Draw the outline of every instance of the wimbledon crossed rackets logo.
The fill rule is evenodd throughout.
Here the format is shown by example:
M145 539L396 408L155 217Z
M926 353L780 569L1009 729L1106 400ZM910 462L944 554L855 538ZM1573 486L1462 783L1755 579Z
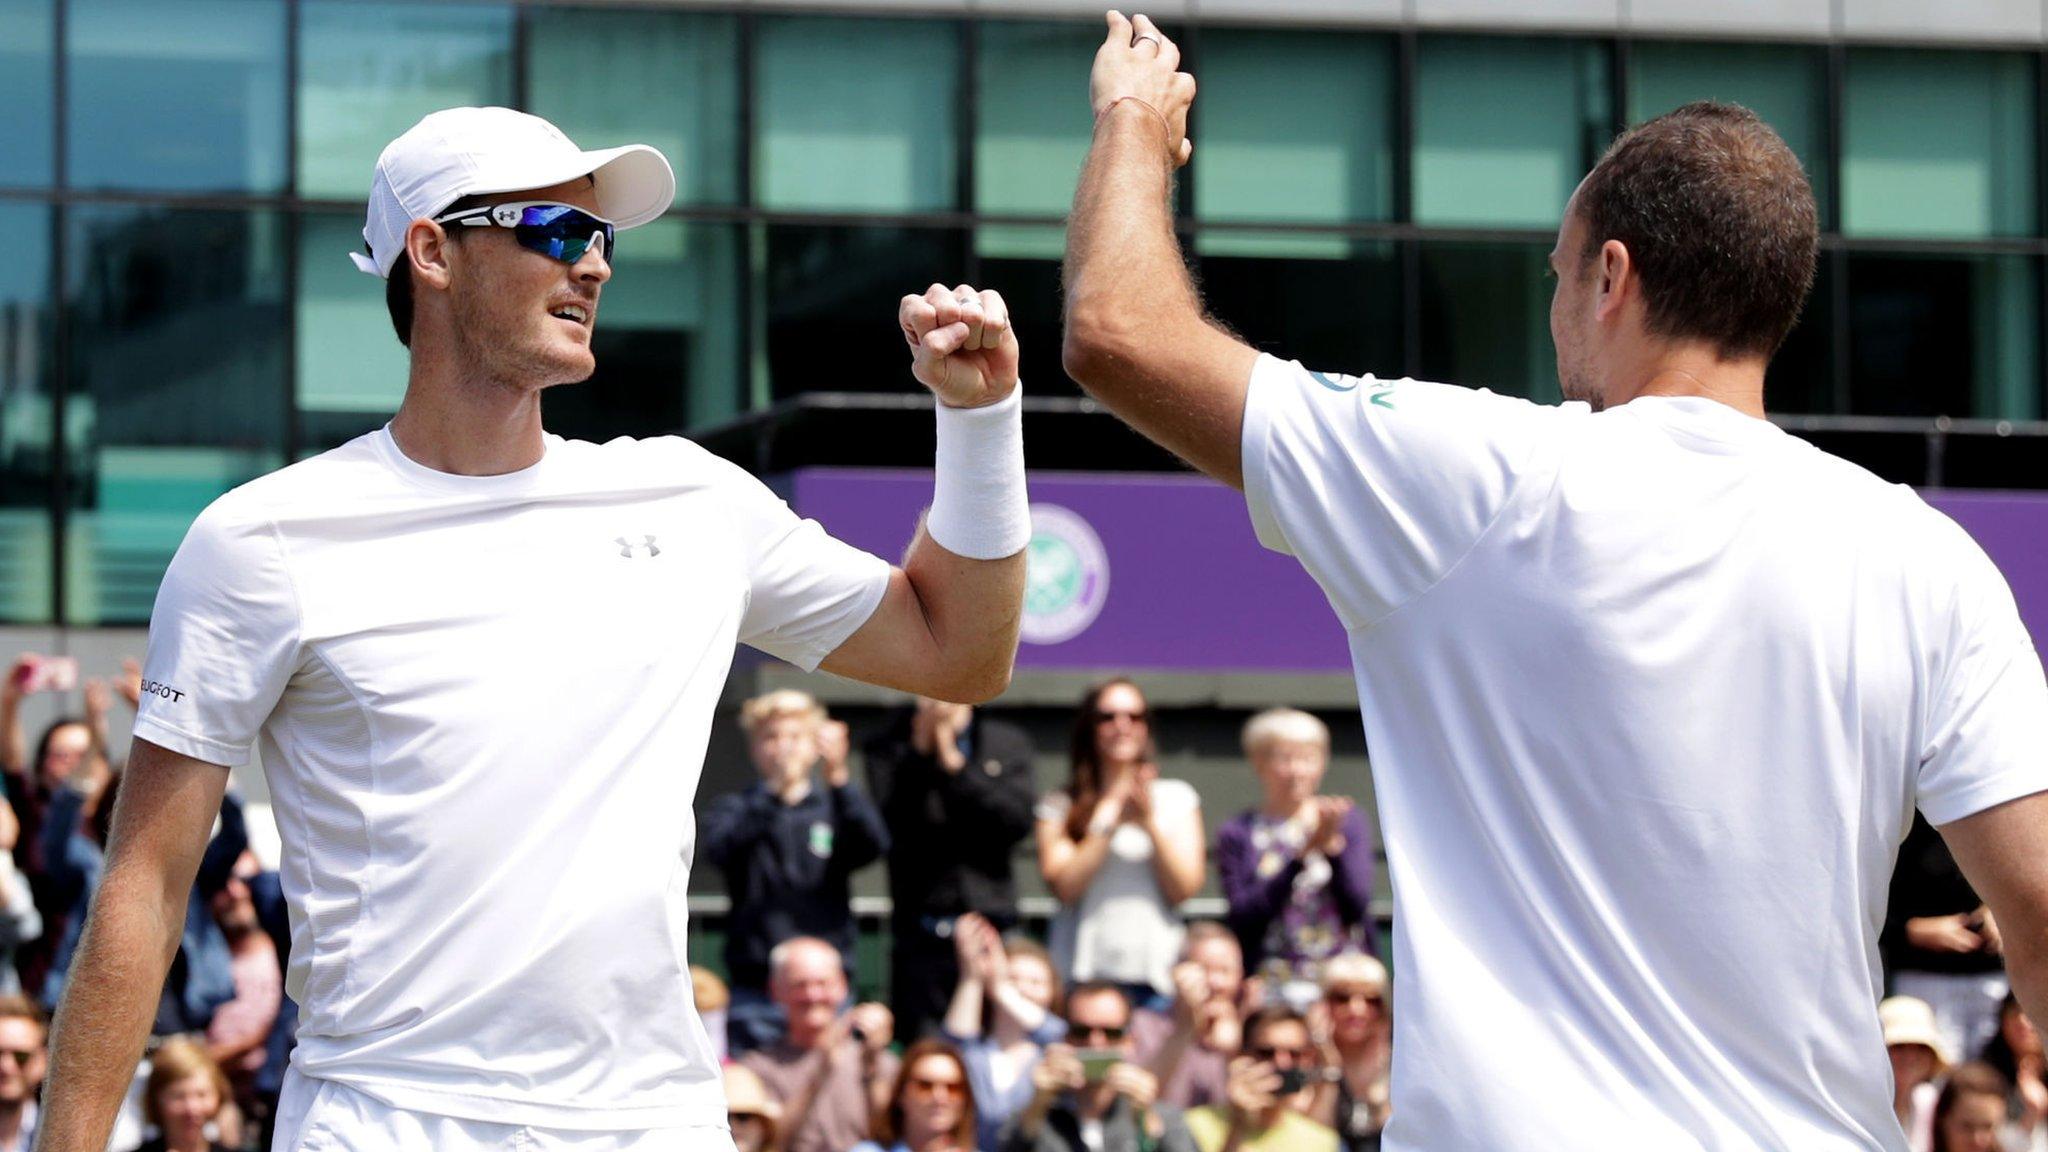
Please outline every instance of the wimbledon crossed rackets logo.
M1361 382L1359 378L1342 376L1333 378L1319 371L1310 370L1309 375L1325 388L1338 393L1348 393L1356 390ZM1396 408L1390 398L1393 392L1392 386L1375 380L1372 392L1367 395L1368 402L1390 410Z

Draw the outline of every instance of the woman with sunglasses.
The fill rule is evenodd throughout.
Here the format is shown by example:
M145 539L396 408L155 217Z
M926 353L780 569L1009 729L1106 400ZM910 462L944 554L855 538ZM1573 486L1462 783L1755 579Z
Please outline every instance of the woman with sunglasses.
M1125 986L1135 1005L1153 1004L1172 994L1171 969L1181 947L1183 928L1175 909L1201 887L1205 866L1204 832L1197 793L1184 781L1158 778L1146 697L1134 682L1119 678L1092 687L1080 702L1070 734L1071 777L1065 787L1046 796L1037 808L1036 836L1041 874L1062 905L1051 924L1050 946L1061 976L1070 982L1109 980Z
M1309 1016L1312 1030L1324 1053L1324 1062L1339 1074L1318 1088L1310 1110L1312 1116L1336 1129L1346 1152L1378 1152L1381 1133L1390 1117L1391 1018L1387 1008L1388 973L1376 957L1349 951L1327 960L1322 969L1322 999Z
M851 1152L976 1152L975 1104L969 1086L967 1067L958 1049L946 1041L930 1039L914 1043L904 1055L899 1075L886 1106L875 1122L876 1139L856 1144Z

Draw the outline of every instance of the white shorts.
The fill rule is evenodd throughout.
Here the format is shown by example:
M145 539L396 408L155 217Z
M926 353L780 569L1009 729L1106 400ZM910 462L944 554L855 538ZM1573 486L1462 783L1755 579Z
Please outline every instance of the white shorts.
M712 1126L625 1131L549 1129L463 1119L395 1108L343 1083L305 1077L295 1068L288 1070L277 1113L272 1152L735 1152L728 1129Z

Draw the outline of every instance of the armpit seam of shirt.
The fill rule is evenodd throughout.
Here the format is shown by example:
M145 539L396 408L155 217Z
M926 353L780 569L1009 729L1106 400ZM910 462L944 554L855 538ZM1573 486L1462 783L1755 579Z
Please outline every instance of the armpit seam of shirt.
M368 765L371 796L380 794L378 768L381 761L376 748L377 728L371 721L372 713L358 687L318 648L309 648L310 653L343 687L359 710L368 736ZM359 894L357 923L366 923L372 919L371 895L374 889L372 872L379 858L376 850L373 825L365 817L362 822L365 851L364 876L355 884ZM350 998L356 989L356 976L363 966L359 964L346 964L344 968L341 997L345 1000Z
M1361 634L1375 629L1411 606L1423 600L1449 580L1488 539L1496 528L1517 505L1523 492L1530 461L1552 444L1550 438L1539 435L1523 458L1511 469L1512 479L1499 508L1466 549L1429 585L1373 619L1351 630ZM1560 470L1554 467L1549 471L1552 489L1557 484Z

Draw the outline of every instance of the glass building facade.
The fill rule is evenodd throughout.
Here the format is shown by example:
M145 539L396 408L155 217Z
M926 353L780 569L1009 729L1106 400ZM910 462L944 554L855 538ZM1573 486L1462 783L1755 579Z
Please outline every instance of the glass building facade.
M1085 94L1098 21L799 13L697 6L256 0L0 0L0 217L15 256L0 267L0 624L131 625L146 620L157 579L195 511L228 487L378 426L397 406L407 371L375 281L352 270L372 167L381 146L430 110L458 104L513 104L549 117L586 147L645 140L676 163L679 191L668 217L621 237L590 383L549 393L550 427L578 437L717 429L816 394L914 391L892 315L902 293L960 280L1003 290L1016 310L1033 397L1077 397L1058 369L1058 274L1064 216L1092 129ZM1893 429L1905 438L1827 442L1900 479L1921 480L1920 427L1940 418L2038 422L2044 413L2041 51L1182 23L1172 28L1202 84L1176 210L1212 311L1257 345L1339 371L1424 375L1539 398L1557 397L1543 261L1570 191L1619 128L1696 98L1732 99L1758 109L1805 160L1823 209L1824 251L1814 302L1772 371L1770 403L1781 412ZM928 421L790 432L802 462L923 463ZM2048 486L2048 472L1991 434L1947 449L1953 482ZM1098 420L1033 463L1103 469L1158 466L1161 456Z

